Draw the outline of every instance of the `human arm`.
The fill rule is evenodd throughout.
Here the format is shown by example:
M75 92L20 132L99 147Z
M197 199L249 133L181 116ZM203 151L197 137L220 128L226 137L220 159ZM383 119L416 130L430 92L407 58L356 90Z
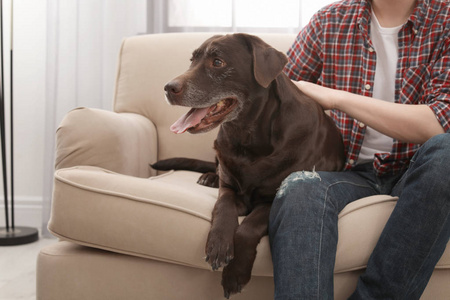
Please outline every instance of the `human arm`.
M343 91L339 91L304 81L294 82L300 90L320 104L325 109L337 109L362 122L366 125L386 135L404 142L421 144L433 136L444 132L443 128L433 112L428 105L423 104L415 105L411 105L388 102L359 95Z

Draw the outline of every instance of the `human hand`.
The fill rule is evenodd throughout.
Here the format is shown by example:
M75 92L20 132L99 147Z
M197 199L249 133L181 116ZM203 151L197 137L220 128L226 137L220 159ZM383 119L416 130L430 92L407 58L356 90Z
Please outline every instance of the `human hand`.
M305 81L292 81L303 93L317 102L326 110L338 108L337 107L338 102L344 97L346 92L340 91L325 87L312 83Z

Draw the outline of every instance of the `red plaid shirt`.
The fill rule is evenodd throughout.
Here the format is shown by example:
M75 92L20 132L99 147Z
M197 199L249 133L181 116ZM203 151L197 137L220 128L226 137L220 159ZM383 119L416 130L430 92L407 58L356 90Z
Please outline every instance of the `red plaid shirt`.
M317 83L323 86L371 97L376 64L376 55L370 37L371 2L367 0L348 0L332 4L319 11L300 33L288 53L290 61L284 70L292 80L304 80ZM407 104L426 104L432 109L446 132L450 132L450 1L443 0L418 0L417 6L408 20L399 32L399 48L395 87L395 102ZM340 130L344 140L347 158L345 169L351 169L356 163L364 137L366 126L357 120L351 118L341 111L333 110L331 114ZM394 174L408 166L419 145L394 140L393 147L390 153L376 153L374 161L374 166L380 176L384 174Z

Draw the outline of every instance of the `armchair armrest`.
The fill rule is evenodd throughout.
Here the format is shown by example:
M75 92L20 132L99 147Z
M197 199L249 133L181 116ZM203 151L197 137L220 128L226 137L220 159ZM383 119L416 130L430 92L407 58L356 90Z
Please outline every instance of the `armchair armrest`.
M55 168L57 169L83 165L99 167L122 174L141 177L148 177L156 174L148 165L156 161L157 153L157 135L155 126L151 121L142 115L131 113L117 113L98 109L78 108L68 113L60 124L56 134L56 149Z

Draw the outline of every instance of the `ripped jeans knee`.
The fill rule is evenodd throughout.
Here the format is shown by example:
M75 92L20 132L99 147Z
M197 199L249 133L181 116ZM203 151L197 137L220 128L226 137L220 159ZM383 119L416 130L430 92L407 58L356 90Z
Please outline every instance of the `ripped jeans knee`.
M286 192L290 185L294 184L299 181L313 181L317 180L321 181L321 179L320 174L313 169L312 171L298 171L290 174L282 183L278 189L276 197L281 197L285 195Z

